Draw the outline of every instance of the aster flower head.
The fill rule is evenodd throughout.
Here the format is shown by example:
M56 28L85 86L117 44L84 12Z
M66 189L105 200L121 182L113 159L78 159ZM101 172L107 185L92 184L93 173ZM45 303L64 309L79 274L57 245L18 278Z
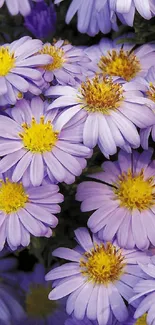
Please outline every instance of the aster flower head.
M15 324L18 325L47 325L45 324L54 325L63 325L67 317L65 310L65 303L64 299L57 302L53 301L49 301L48 296L49 292L51 291L52 287L51 283L47 283L45 280L45 276L46 270L42 264L36 264L33 271L28 274L21 271L19 279L20 286L23 291L25 303L24 304L25 313L24 317L20 321Z
M86 66L89 61L90 61L86 55L85 54L83 50L68 43L68 41L60 40L56 41L54 40L52 44L46 42L41 51L42 54L46 54L51 56L52 62L49 64L43 66L44 71L44 78L46 82L50 82L55 80L58 83L64 85L75 85L79 80L83 79L87 71L87 67Z
M36 39L32 39L31 37L26 36L15 41L10 44L6 44L0 47L0 59L1 63L0 68L0 105L3 105L3 102L6 102L10 104L15 104L17 100L23 97L23 93L30 92L40 94L41 90L38 88L43 82L42 77L42 73L37 68L43 64L47 64L52 61L50 56L38 53L38 51L42 49L42 42Z
M128 250L120 249L116 242L102 242L93 235L93 240L86 228L78 228L75 232L76 239L79 245L76 249L72 249L61 247L55 250L52 255L71 261L50 271L45 278L47 280L54 280L53 285L54 288L49 295L49 299L54 301L66 296L69 296L66 304L66 310L68 314L74 314L74 317L81 320L86 316L89 320L97 320L99 325L104 324L108 324L109 319L112 315L121 322L125 321L128 317L128 311L123 299L129 300L133 296L133 292L132 288L143 275L137 262L141 260L144 264L148 259L146 253L135 250Z
M17 264L17 260L13 257L9 257L8 254L10 253L9 250L5 249L4 250L0 252L0 305L1 309L0 318L0 324L3 325L12 325L12 322L15 321L15 323L24 316L24 311L21 305L21 300L20 293L15 289L17 289L17 285L18 277L16 271Z
M152 151L151 149L140 154L135 151L130 154L120 151L118 155L118 161L112 162L105 162L101 165L104 171L90 175L96 181L81 183L78 188L76 199L82 201L81 210L86 211L96 210L91 216L88 221L88 225L93 233L98 233L99 237L105 240L112 240L116 235L119 246L131 249L137 246L138 248L143 250L148 248L151 243L155 246L155 239L154 235L155 229L155 176L154 161L151 162Z
M11 15L16 15L20 13L21 14L24 16L28 15L30 12L31 11L30 0L0 0L0 8L2 7L5 2ZM37 2L43 1L41 0L31 0Z
M82 33L86 33L91 36L95 36L100 31L105 34L109 33L111 29L117 30L116 15L110 9L109 0L102 1L94 0L87 0L83 1L73 0L72 1L67 12L66 19L66 23L69 24L75 14L77 13L78 19L77 27L80 32ZM63 0L55 0L55 4L59 4Z
M0 324L3 325L12 325L14 321L14 324L17 324L17 320L18 321L23 318L24 314L24 311L20 303L21 303L21 300L19 296L13 287L9 285L4 283L1 283L0 286L0 303L1 307L0 320Z
M70 123L61 129L61 115L57 114L57 111L48 112L50 105L48 102L44 102L38 97L34 97L31 101L21 100L16 107L13 107L10 111L12 118L3 116L1 116L0 123L0 156L6 156L0 160L0 172L5 172L14 166L12 177L13 182L19 182L21 179L28 184L32 183L33 186L39 186L47 174L52 181L62 182L71 183L75 181L75 176L79 176L86 165L86 160L84 159L91 155L92 151L82 144L82 134L83 126L82 121L74 123Z
M110 76L115 77L115 80L119 79L124 80L128 82L138 77L145 77L147 73L149 68L154 65L155 57L155 46L152 44L146 44L139 47L135 50L135 44L127 43L120 43L121 39L126 38L130 39L133 35L128 34L120 37L114 40L108 39L103 37L100 42L96 45L91 46L85 49L85 52L88 56L91 61L89 64L89 68L95 72L101 75L106 76L106 75ZM144 86L145 85L141 84L141 90L145 90Z
M117 13L120 20L124 23L130 26L133 26L135 11L137 10L142 17L148 20L152 18L155 14L155 5L154 0L144 0L146 1L140 0L128 0L130 1L122 0L117 0L111 1L109 0L111 10L116 12Z
M60 212L60 206L57 204L63 201L63 195L59 193L58 194L59 188L57 185L51 184L45 184L36 188L31 186L26 186L21 182L12 182L12 170L8 170L10 171L1 175L0 186L0 250L2 250L6 241L11 249L14 250L20 245L24 246L28 246L30 242L30 234L38 237L42 236L49 237L53 234L51 228L55 228L59 220L53 215Z
M151 100L152 100L153 104L152 108L154 113L155 113L155 68L153 65L149 70L147 75L144 80L144 78L139 79L139 80L145 88L146 86L145 93L144 91L145 96ZM147 150L148 148L149 138L151 134L153 141L155 141L155 125L153 125L151 126L146 128L142 130L140 130L141 144L142 148Z
M74 117L74 119L78 119L82 111L85 118L83 134L83 143L90 148L94 148L97 144L102 152L108 159L110 155L116 154L117 146L129 151L131 150L131 147L136 148L140 146L140 138L136 126L140 128L145 128L145 125L149 126L153 124L155 120L155 116L151 109L152 101L147 98L144 98L142 93L139 90L140 85L134 81L126 83L119 83L110 77L100 77L97 75L92 79L88 79L77 87L58 86L50 87L45 93L46 96L57 97L50 106L50 109L60 108L59 109L65 108L61 116L62 122L62 126Z
M138 323L138 318L144 319L144 324L151 324L153 325L155 321L155 259L153 256L148 264L139 263L139 267L140 265L142 271L146 274L146 278L142 280L142 279L135 285L134 290L135 295L130 299L131 304L132 303L138 299L141 298L142 300L138 306L134 314L134 317L137 321L135 324L140 324L142 323Z
M54 33L56 25L56 12L52 3L49 6L43 1L39 2L38 1L34 7L33 5L33 7L30 14L29 15L25 17L25 27L37 38L41 39L45 39Z

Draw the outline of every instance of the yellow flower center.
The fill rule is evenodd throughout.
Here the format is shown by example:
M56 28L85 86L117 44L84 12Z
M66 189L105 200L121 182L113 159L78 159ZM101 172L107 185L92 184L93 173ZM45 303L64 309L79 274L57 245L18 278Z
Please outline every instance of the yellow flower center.
M22 92L18 92L17 97L19 99L23 99L23 93Z
M122 49L118 52L115 50L109 51L107 55L108 56L102 56L99 61L98 65L101 70L103 74L103 75L118 76L126 80L127 81L129 81L134 78L141 69L140 61L139 60L134 53L134 52L125 51Z
M118 108L120 105L120 103L123 99L123 89L121 85L113 82L111 78L104 78L100 80L98 76L97 76L91 80L88 79L87 81L82 83L81 85L81 89L80 90L83 97L83 98L79 97L78 100L83 103L83 100L85 105L84 108L85 109L90 112L99 112L105 114L110 114L110 110L114 110Z
M6 47L1 46L0 49L0 76L6 76L15 65L15 62L14 53L10 53L8 47L4 48Z
M137 320L135 324L136 325L147 325L146 319L147 317L147 313L146 313L138 319Z
M121 203L120 202L121 206L128 208L130 210L137 209L141 211L141 210L145 210L149 208L154 205L155 201L154 202L155 196L154 190L155 184L154 186L153 178L151 177L145 180L143 170L138 174L137 175L133 175L130 169L129 169L127 173L123 173L119 176L119 180L113 185L118 188L113 190L116 195L117 199L119 199Z
M22 183L14 183L6 179L6 182L5 182L1 180L0 183L0 210L6 213L7 214L18 211L21 207L22 209L28 201L28 196L25 191L23 186Z
M58 132L53 130L53 125L52 127L51 121L44 122L44 116L40 116L40 121L38 124L33 116L30 126L25 123L22 125L23 129L23 132L19 135L22 139L25 148L33 152L34 153L41 153L49 151L51 151L58 139Z
M150 82L150 86L148 91L146 93L147 97L153 101L154 103L155 101L155 84L154 86L152 82Z
M118 249L110 243L107 243L107 245L101 244L100 246L96 244L95 248L94 248L89 252L84 253L84 257L80 260L81 273L88 278L89 281L100 284L108 284L109 282L113 282L119 279L122 274L124 273L124 269L125 263L123 262L124 258L122 255L120 250L116 250Z
M32 317L33 318L44 318L51 314L57 309L58 305L58 303L54 301L52 301L48 299L48 295L51 290L51 287L47 287L39 284L35 286L31 286L26 298L26 309L28 316Z
M56 69L60 69L62 67L65 60L64 57L64 51L60 48L57 47L53 45L44 45L43 49L40 52L40 53L45 54L47 54L51 56L53 60L51 63L44 66L43 67L45 70L52 71Z

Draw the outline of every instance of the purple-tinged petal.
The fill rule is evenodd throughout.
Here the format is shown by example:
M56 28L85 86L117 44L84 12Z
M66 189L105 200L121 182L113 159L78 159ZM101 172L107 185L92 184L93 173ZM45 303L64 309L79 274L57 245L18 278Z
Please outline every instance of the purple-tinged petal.
M87 282L82 289L77 298L75 302L74 309L74 315L77 319L82 320L84 318L88 302L89 302L90 297L93 290L94 284L90 282Z
M7 229L7 238L9 238L9 242L13 245L11 246L18 247L21 243L21 229L19 219L17 214L16 213L12 213L8 216Z
M81 286L82 286L85 280L82 276L83 275L78 275L80 276L71 277L64 282L64 283L57 286L57 287L52 290L48 297L49 297L50 300L56 300L62 298L66 296L72 292L77 289Z
M29 203L27 203L25 207L26 210L33 216L37 219L41 221L46 224L46 223L54 227L57 225L58 221L58 219L53 215L43 208L37 205Z
M109 319L110 313L110 307L108 294L108 290L105 285L104 288L101 284L99 287L98 296L97 303L96 301L97 307L97 319L99 324L107 324Z
M41 185L41 184L43 180L44 174L44 167L42 155L38 153L37 153L32 156L32 160L30 166L30 179L32 183L33 186L37 186Z
M10 168L16 164L26 153L26 150L25 149L21 149L18 151L14 152L10 154L9 154L0 160L0 172L4 173L5 172Z
M43 157L46 164L50 171L57 181L62 182L64 181L65 177L65 170L61 163L61 161L59 162L55 156L51 153L49 152L47 152L43 154Z
M117 289L113 284L109 284L108 288L110 304L114 315L118 321L123 322L128 319L128 311L126 306L122 298Z
M68 263L55 268L56 269L53 269L49 272L46 274L45 279L47 281L52 281L54 280L63 278L74 275L79 274L80 272L79 264L77 263L75 263L71 262L73 263Z
M97 318L97 302L99 293L99 289L100 287L97 283L94 287L88 303L87 310L87 317L91 320L96 320Z
M72 261L79 262L80 258L81 258L81 254L80 254L74 250L72 249L61 247L60 247L56 249L52 252L52 255L60 258Z
M92 249L93 247L93 243L90 235L88 230L86 228L82 227L74 231L78 242L82 246L85 251L88 251Z
M13 173L12 178L12 179L14 182L18 182L22 177L24 173L30 164L30 163L32 159L32 154L31 152L27 152L20 160L16 166Z
M84 125L83 136L83 141L86 146L90 148L94 148L96 145L97 144L99 131L98 130L98 118L99 118L97 114L92 113L90 114L89 114Z

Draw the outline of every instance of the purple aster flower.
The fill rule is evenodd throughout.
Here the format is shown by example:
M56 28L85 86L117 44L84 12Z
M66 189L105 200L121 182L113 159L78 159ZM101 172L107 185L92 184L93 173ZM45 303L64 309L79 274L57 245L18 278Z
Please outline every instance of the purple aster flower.
M13 319L15 322L20 319L24 316L24 311L21 305L20 306L21 301L19 291L17 294L17 283L18 279L16 271L17 264L17 260L12 257L8 257L9 251L5 249L4 250L0 252L0 280L1 278L0 285L0 324L3 325L12 325L12 324Z
M31 186L25 186L27 180L25 178L24 183L20 182L20 183L12 181L12 169L8 172L1 174L0 187L0 250L2 250L6 241L11 249L14 250L20 245L24 246L28 246L30 242L30 234L37 236L42 236L49 237L53 234L51 228L55 228L58 222L58 221L54 214L60 212L60 206L57 204L63 201L63 195L59 193L58 194L59 188L57 185L51 184L45 184L35 188Z
M49 297L50 300L57 300L69 295L66 305L66 310L68 314L74 313L74 317L80 320L82 320L86 315L89 320L97 320L99 325L108 324L109 318L113 315L120 322L125 321L128 317L128 311L123 299L123 298L128 301L133 295L133 287L138 282L139 278L143 278L143 273L138 265L138 261L145 263L148 261L148 257L145 252L141 252L137 250L128 250L120 249L116 242L110 243L101 241L94 236L93 235L93 240L86 228L78 228L75 232L76 239L79 245L76 249L72 249L61 247L57 249L53 252L53 255L72 262L67 263L50 271L45 278L47 280L54 280L53 285L54 289L50 292Z
M149 43L141 46L134 50L135 44L127 43L120 43L121 39L125 37L130 39L130 34L128 34L113 40L105 38L102 38L100 42L96 45L91 46L85 49L85 52L91 61L89 64L89 68L95 72L103 76L110 76L115 77L115 80L119 79L127 81L135 80L135 78L139 77L145 77L147 73L149 68L154 65L155 57L155 45ZM145 90L144 86L141 84L142 90Z
M51 34L53 34L55 30L56 24L56 12L52 3L51 3L49 7L43 0L42 2L38 2L32 9L30 15L26 16L25 19L25 26L35 37L40 39L44 39L51 36Z
M37 264L34 269L32 273L22 273L21 271L19 282L25 298L25 302L24 306L25 312L25 317L14 325L63 325L67 317L65 310L65 303L64 298L58 302L50 301L49 302L48 295L52 288L51 284L45 281L45 269L43 265Z
M152 102L149 98L144 98L142 93L138 90L140 86L135 80L127 83L118 83L110 77L100 77L96 76L92 79L88 79L77 87L59 86L50 87L45 93L46 96L57 97L50 106L50 109L61 108L66 108L61 115L61 126L63 126L74 117L75 120L80 118L82 113L85 118L83 136L83 143L90 148L94 148L97 144L102 152L108 159L110 154L111 155L115 154L118 146L128 151L131 151L131 147L136 148L140 146L140 138L136 126L140 128L144 128L155 123L155 116L151 108Z
M140 318L143 319L144 323L141 323L135 322L135 324L147 324L154 325L155 323L155 257L152 257L150 263L146 265L144 265L140 263L139 266L140 266L142 271L146 274L147 278L139 281L135 286L134 288L135 296L131 299L131 303L132 302L140 298L143 298L138 307L134 315L135 320Z
M41 72L37 70L37 67L50 62L52 58L48 55L44 55L37 52L42 49L42 41L25 36L16 41L15 41L10 44L6 44L0 47L0 63L1 61L0 70L0 104L3 100L3 97L10 104L15 104L17 99L19 99L22 97L22 93L29 91L35 94L37 89L38 95L42 92L38 87L43 83L42 76Z
M23 318L24 314L24 311L20 303L21 303L19 295L18 295L16 290L11 286L7 284L1 282L0 285L0 324L3 325L12 325L14 321L16 325L17 323L17 321Z
M0 8L2 7L5 2L11 15L17 15L19 13L23 15L24 16L28 15L29 14L31 10L30 1L28 0L0 0ZM34 0L32 1L39 2L44 0Z
M109 0L102 1L98 0L72 0L72 1L69 7L66 17L66 22L67 24L72 20L73 16L77 13L78 18L78 22L77 26L78 30L82 33L86 33L91 36L93 36L99 33L99 31L100 31L105 34L110 32L111 28L115 30L117 30L116 16L115 13L110 10ZM55 3L58 4L63 0L55 0Z
M155 230L155 196L154 192L155 182L154 178L155 174L154 164L155 162L151 162L152 150L150 149L149 151L145 151L141 154L135 151L131 154L120 151L118 155L118 161L112 162L105 162L102 164L103 172L96 173L88 176L100 181L84 182L79 185L76 197L77 200L82 201L81 210L86 211L96 210L91 216L88 221L88 225L93 233L98 233L99 237L105 240L112 240L116 235L119 246L131 249L135 247L135 245L142 250L147 249L151 242L155 247L155 238L154 234Z
M129 1L123 0L109 0L110 5L112 12L115 11L118 15L119 19L124 23L130 26L133 26L135 11L137 10L142 17L148 20L152 18L155 14L155 5L154 0L144 0L146 1L140 0L127 0Z
M155 112L155 68L153 65L149 70L147 76L146 75L145 79L139 79L139 80L146 88L145 93L144 91L145 96L152 100L153 104L154 102L153 108L154 114ZM141 144L142 148L147 150L148 148L148 141L151 134L153 141L155 141L155 125L154 125L152 126L151 126L142 130L142 129L140 130Z
M66 181L64 182L71 183L75 181L75 176L79 176L86 165L86 158L92 154L91 150L82 144L82 129L83 131L82 114L79 121L75 123L73 121L69 123L65 127L61 128L61 114L59 115L56 110L49 111L51 106L48 102L44 102L38 97L34 97L31 101L27 101L24 99L18 102L16 106L11 109L10 113L12 117L1 116L0 123L0 156L5 156L0 162L0 172L5 172L14 166L12 177L13 182L17 182L22 179L26 184L31 182L33 186L40 186L46 173L52 181L56 179L59 182Z
M0 276L1 280L0 287L0 324L3 325L12 325L12 321L14 320L15 322L20 319L24 316L24 311L21 305L20 306L21 301L19 291L17 294L17 283L18 279L16 271L17 263L17 262L16 258L10 257L8 256L9 252L8 250L4 249L4 250L0 252Z
M52 59L52 63L43 66L45 72L44 73L44 78L46 82L57 81L57 83L64 85L76 85L77 81L82 80L83 80L87 72L87 63L91 60L89 60L87 55L84 53L83 49L73 46L70 44L62 40L59 40L55 43L54 41L52 44L48 43L46 43L41 51L42 54L50 55Z

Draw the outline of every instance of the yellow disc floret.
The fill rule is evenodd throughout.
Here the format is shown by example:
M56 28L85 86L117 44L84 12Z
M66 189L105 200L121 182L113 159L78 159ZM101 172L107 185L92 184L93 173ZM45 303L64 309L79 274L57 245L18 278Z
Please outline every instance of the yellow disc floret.
M6 181L5 182L1 180L0 183L0 211L2 211L6 213L7 214L18 211L21 207L22 209L28 201L28 196L25 191L23 186L22 183L14 183L6 179Z
M58 306L58 303L54 301L52 301L48 299L48 295L51 290L51 287L47 286L47 287L40 284L33 286L31 286L26 298L26 309L28 316L29 316L33 318L44 318L51 314L55 311Z
M19 135L22 139L25 148L33 152L34 153L43 153L49 151L51 151L58 139L58 132L53 130L53 125L52 127L51 121L44 122L44 116L40 116L40 121L38 124L36 121L34 117L33 117L30 125L27 125L26 123L22 125L23 129L23 132Z
M154 186L153 178L151 177L147 179L144 179L144 173L142 169L139 174L133 175L132 173L130 169L129 169L127 173L123 173L120 175L118 181L113 185L118 188L116 189L115 187L114 192L116 196L120 201L120 205L129 209L129 210L138 209L141 211L149 208L154 205L155 201L153 200L155 199Z
M83 98L79 97L79 101L83 103L84 104L83 108L90 112L99 112L105 114L110 114L110 110L115 110L119 107L121 102L123 99L123 89L121 85L117 83L114 83L111 78L103 78L101 79L97 76L91 80L88 79L87 81L82 83L81 85L81 89L80 90L83 97Z
M45 44L43 48L40 52L42 54L47 54L51 56L53 60L52 61L51 63L44 66L43 67L45 70L52 71L56 69L60 69L65 61L64 57L64 53L63 49L59 48L54 45L51 45Z
M119 52L115 50L109 51L107 55L108 56L102 56L99 61L98 65L101 70L103 74L103 75L118 76L126 80L127 81L129 81L135 77L141 69L141 66L139 60L134 53L135 52L124 51L122 48Z
M153 101L154 103L155 101L155 85L151 82L150 81L149 89L146 93L147 97Z
M121 253L120 249L116 250L118 249L113 245L111 243L107 243L107 245L101 244L100 246L96 244L94 248L89 252L84 253L84 257L80 260L81 273L88 278L89 281L100 284L105 284L105 285L111 282L114 282L120 278L120 277L124 272L125 263L124 262L124 258Z
M9 73L11 69L15 67L15 62L14 53L11 53L8 48L9 47L5 47L1 46L0 49L0 76L5 76Z
M144 314L144 315L137 319L137 322L136 320L135 325L147 325L147 320L146 322L147 317L147 313Z

